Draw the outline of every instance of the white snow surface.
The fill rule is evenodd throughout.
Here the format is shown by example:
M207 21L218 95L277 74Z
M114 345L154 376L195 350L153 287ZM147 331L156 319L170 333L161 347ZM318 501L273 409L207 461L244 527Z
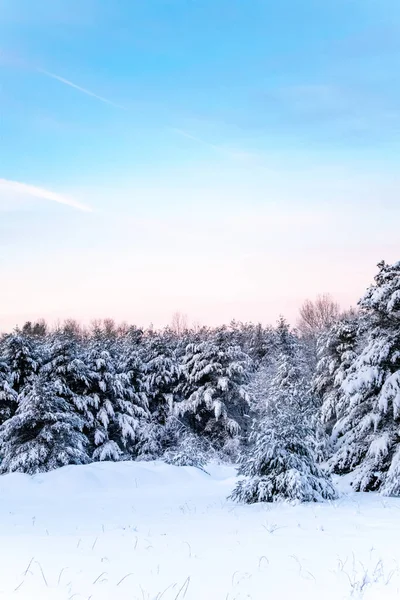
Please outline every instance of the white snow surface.
M333 503L299 505L277 504L239 505L227 499L236 482L235 468L229 466L207 465L207 473L193 467L177 467L158 462L105 462L82 466L71 466L33 477L21 474L11 474L0 477L0 566L0 598L48 600L238 600L335 599L356 598L384 600L398 598L400 591L400 499L382 497L377 494L351 493L347 478L339 480L343 495Z

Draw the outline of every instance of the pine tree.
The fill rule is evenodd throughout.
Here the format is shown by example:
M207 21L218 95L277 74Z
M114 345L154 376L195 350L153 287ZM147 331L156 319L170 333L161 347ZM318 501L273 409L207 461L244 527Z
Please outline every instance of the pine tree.
M236 453L240 437L246 431L249 407L249 394L247 388L251 366L250 358L237 346L225 345L223 336L217 335L210 341L188 345L183 360L183 383L178 386L178 391L184 399L176 405L177 414L184 418L190 429L195 433L206 436L212 443L216 449L231 453Z
M271 383L277 368L276 364L277 359L285 344L286 337L289 331L289 326L285 320L281 317L276 328L270 327L261 331L261 326L256 326L250 339L250 351L255 363L255 368L250 377L249 389L251 401L251 410L253 417L259 420L263 414L265 406L265 400L269 393ZM254 335L257 340L262 335L262 346L263 350L258 356L254 354L256 349L253 345L254 339Z
M101 340L94 340L90 346L88 358L91 382L88 394L92 417L89 433L94 460L119 460L125 457L134 456L136 452L136 445L140 439L141 422L147 418L147 409L144 397L131 387L131 374L116 369L116 361L109 351L102 349Z
M317 464L313 450L314 434L311 426L313 413L313 400L309 387L309 383L304 371L304 359L297 338L290 332L286 323L282 320L277 327L281 350L277 360L276 373L267 392L265 413L252 435L253 445L242 459L238 473L245 476L237 485L232 495L233 499L248 503L283 500L306 502L336 498L336 492L329 479Z
M317 464L310 446L306 441L311 435L310 429L294 415L284 411L271 408L267 410L267 415L260 424L260 432L256 435L254 447L251 454L242 461L238 473L245 476L237 485L232 495L233 499L245 503L268 502L283 500L306 502L334 499L338 496L329 479Z
M400 445L399 431L400 419L400 261L391 266L381 262L374 284L369 288L359 304L368 316L370 325L367 344L358 357L354 360L342 385L347 398L333 432L337 437L337 450L331 461L332 468L335 472L343 473L355 470L353 485L356 491L365 491L382 489L382 493L398 493L398 457Z
M25 387L19 398L19 405L15 415L4 423L0 429L0 445L2 457L0 468L2 473L17 471L30 474L48 471L69 464L82 464L88 462L88 457L86 451L86 438L82 433L84 423L80 416L73 412L69 403L60 395L56 384L47 378L45 374L41 374L34 377L30 385Z
M71 410L75 410L79 412L86 421L89 417L88 396L87 396L90 385L90 374L88 366L85 361L84 350L74 334L66 332L58 332L50 336L46 345L44 362L40 371L46 373L48 379L51 380L58 392L71 406Z
M324 331L318 339L317 346L319 359L313 380L312 387L321 407L320 412L321 420L325 425L330 433L341 412L344 394L341 386L351 365L354 361L357 355L358 329L358 321L354 318L350 319L346 318L337 322L329 329Z
M6 362L0 356L0 426L8 419L15 414L18 405L17 402L17 395L11 386L11 372Z
M319 414L320 407L317 396L312 388L312 376L314 365L314 360L310 360L310 354L308 345L304 338L299 336L297 330L291 331L289 326L285 319L281 317L278 322L276 330L276 339L275 343L278 359L275 369L279 370L281 361L286 357L291 367L291 371L293 380L298 379L303 390L303 399L301 408L309 433L308 442L317 462L323 462L328 458L330 449L329 437L320 421Z
M7 364L10 371L10 381L11 387L17 395L23 391L26 385L30 384L38 370L40 363L40 351L38 343L34 341L32 337L25 335L17 328L14 332L6 336L3 342L3 354L4 360Z
M170 399L167 393L168 389L168 366L164 365L160 339L158 333L153 333L142 340L141 346L129 343L125 350L124 365L122 371L128 374L130 388L137 400L145 410L145 414L141 417L140 431L135 444L135 454L139 460L155 460L162 456L169 435L167 414L170 410ZM160 373L156 372L158 364L160 368ZM165 392L165 396L161 393L161 389ZM163 365L166 369L163 373Z
M173 407L174 401L174 397L180 376L180 369L174 349L171 342L163 336L156 336L150 339L145 350L145 357L144 374L146 391L149 402L149 409L154 419L161 425L165 425Z
M31 385L34 377L38 370L40 362L39 354L37 346L31 336L25 335L17 328L13 333L4 336L1 342L0 373L0 425L13 416L17 410L20 394Z
M175 399L175 394L180 375L180 370L175 351L176 340L171 331L167 330L161 333L155 333L147 338L142 352L143 358L142 375L143 387L148 401L149 421L143 425L142 438L139 449L139 458L148 459L160 458L167 449L176 443L176 418L173 413L173 407Z
M257 325L252 327L248 342L249 349L248 352L251 358L254 360L255 364L259 365L266 361L267 356L271 350L270 344L271 330L265 330L259 322Z

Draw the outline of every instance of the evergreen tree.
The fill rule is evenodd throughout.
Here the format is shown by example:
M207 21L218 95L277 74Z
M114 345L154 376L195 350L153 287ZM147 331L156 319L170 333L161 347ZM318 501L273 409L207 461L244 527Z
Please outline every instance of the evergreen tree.
M341 385L346 376L348 369L357 356L356 352L358 335L358 322L355 318L341 320L337 322L319 336L317 344L318 356L318 364L313 378L312 387L321 408L320 413L321 419L330 434L340 412L344 395Z
M176 389L180 375L180 370L175 351L176 337L170 330L150 335L143 351L143 375L144 387L148 402L150 417L144 429L140 446L139 458L153 459L161 457L166 450L176 442L176 418L173 413Z
M294 381L297 376L303 390L303 399L301 408L309 433L308 442L315 456L316 462L323 462L328 458L330 450L329 438L319 418L319 411L320 407L318 399L311 385L314 361L310 359L309 347L303 336L300 339L297 330L291 331L289 326L285 319L281 317L276 328L276 345L278 360L275 369L279 370L283 358L286 357L291 367L291 371Z
M270 386L277 368L277 359L284 347L286 338L289 334L289 326L285 320L281 318L278 323L276 328L261 329L260 325L256 326L250 339L250 352L256 367L250 376L249 390L251 401L251 409L254 416L258 421L262 417L265 407L265 400L269 393ZM257 356L257 346L254 346L254 340L258 340L262 349Z
M252 327L251 333L248 342L249 347L248 352L250 356L254 361L256 365L259 365L267 362L270 354L273 350L272 343L271 344L274 334L272 328L264 329L260 323Z
M0 357L0 425L9 418L14 415L17 408L17 395L11 386L11 375L10 370L6 362Z
M44 363L40 371L46 373L48 379L51 380L59 395L63 397L70 405L72 410L78 411L84 418L86 422L89 417L88 396L87 396L90 385L90 374L88 366L85 361L84 353L82 348L75 335L72 333L62 331L50 336L47 342Z
M149 342L145 350L145 357L144 374L146 391L149 402L149 408L152 415L160 425L165 425L170 414L174 403L174 397L180 376L180 369L173 346L164 336L155 335Z
M353 485L356 491L366 491L379 489L388 494L398 493L398 469L400 410L400 261L391 266L381 262L374 284L369 288L359 304L368 315L370 325L367 344L358 357L354 360L342 385L347 398L334 430L337 440L337 450L331 461L332 468L335 472L343 473L355 470Z
M229 452L236 452L240 436L244 434L247 426L249 406L249 394L247 388L251 366L250 358L237 346L225 345L224 336L216 335L212 340L195 344L188 344L183 361L183 381L178 387L178 391L183 399L176 405L177 414L182 416L192 431L205 436L210 440L216 449Z
M317 501L336 498L336 492L329 479L317 465L312 447L314 435L310 424L313 406L313 400L310 393L308 380L304 375L304 358L301 353L296 337L290 332L286 323L282 320L278 326L281 350L277 360L277 369L268 391L264 416L252 435L254 444L242 459L238 473L245 476L237 485L232 495L233 499L243 502L250 503L266 501L271 502L285 499L292 501Z
M256 435L254 447L251 455L243 459L239 469L239 474L245 476L237 485L232 495L233 499L245 503L268 502L283 500L306 502L337 498L337 494L329 479L317 464L310 446L306 441L310 434L310 429L294 415L287 412L267 408L267 415L260 424L260 432Z
M119 371L116 367L116 361L109 351L102 349L101 340L94 340L90 346L88 358L90 374L89 402L91 406L91 420L89 434L94 460L119 460L126 456L133 456L136 452L136 445L140 439L141 421L147 418L146 399L131 386L132 375L128 373Z
M31 383L34 376L37 372L40 364L40 350L38 342L34 341L32 337L25 335L17 328L14 332L6 336L3 342L3 354L4 360L7 364L10 371L10 384L13 391L18 395L24 390L25 386Z
M34 377L30 385L25 387L19 398L19 405L15 415L4 423L0 429L0 445L2 457L0 468L2 473L17 471L32 474L48 471L69 464L82 464L88 462L88 457L86 451L86 438L82 433L84 423L80 416L73 412L69 403L60 395L57 384L53 381L48 379L44 373Z

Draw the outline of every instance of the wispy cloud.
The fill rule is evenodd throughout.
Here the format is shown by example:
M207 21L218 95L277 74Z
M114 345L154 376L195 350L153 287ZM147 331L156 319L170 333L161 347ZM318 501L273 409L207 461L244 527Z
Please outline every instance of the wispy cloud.
M219 144L215 144L195 135L194 135L187 131L179 128L171 127L170 126L169 130L180 136L190 139L197 143L208 147L217 152L236 160L251 160L260 158L254 153L244 150L239 150Z
M174 127L167 128L172 132L180 136L184 137L209 148L232 159L239 160L245 160L258 158L254 153L227 147L223 145L213 143L207 140L192 134L186 130ZM38 67L33 67L37 72L58 81L91 97L116 108L124 110L127 110L127 108L93 92L59 75Z
M56 80L79 91L100 101L107 104L119 109L126 110L123 106L116 103L106 98L96 94L95 93L72 82L58 75L42 69L38 68L36 70L40 73L46 76Z
M181 136L185 137L192 140L196 142L207 146L214 149L214 150L219 151L223 148L217 145L207 141L203 139L193 135L186 131L178 128L172 127L171 126L170 130Z
M234 148L221 144L216 144L196 135L194 135L187 130L176 127L167 127L168 130L177 135L191 140L197 144L203 145L211 150L236 161L254 161L260 158L257 154L245 150ZM59 75L33 65L30 67L39 73L55 80L97 100L115 108L127 111L127 108L93 92Z
M78 210L86 212L92 212L91 208L67 196L43 188L28 184L4 179L0 179L0 196L9 193L34 197L66 205Z

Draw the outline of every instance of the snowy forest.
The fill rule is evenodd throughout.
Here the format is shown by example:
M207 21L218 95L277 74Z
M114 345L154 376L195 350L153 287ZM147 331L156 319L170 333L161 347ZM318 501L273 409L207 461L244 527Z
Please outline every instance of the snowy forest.
M149 460L160 459L172 465L204 467L210 460L238 463L240 478L231 496L241 502L274 501L281 498L313 502L337 497L330 475L351 473L354 491L379 491L384 495L400 496L400 261L392 265L381 262L374 281L354 309L343 312L327 295L303 304L296 329L282 317L275 326L236 322L217 328L176 326L158 330L116 325L110 320L95 323L87 330L70 320L50 331L44 322L29 323L0 338L0 473L17 472L35 474L71 464L85 464L96 461Z

